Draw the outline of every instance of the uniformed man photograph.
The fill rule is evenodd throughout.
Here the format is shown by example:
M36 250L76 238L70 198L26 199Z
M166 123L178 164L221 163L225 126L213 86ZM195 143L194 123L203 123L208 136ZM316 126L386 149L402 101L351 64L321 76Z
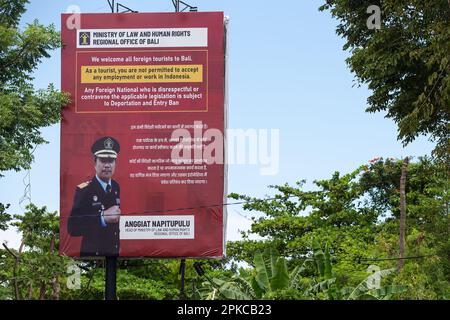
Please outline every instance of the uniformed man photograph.
M119 238L120 202L120 187L118 183L112 179L115 171L117 158L120 151L120 146L118 141L112 137L104 137L94 142L91 149L93 156L95 175L91 180L79 184L76 188L72 209L68 222L68 231L71 236L76 237L82 237L80 256L118 256L120 242Z

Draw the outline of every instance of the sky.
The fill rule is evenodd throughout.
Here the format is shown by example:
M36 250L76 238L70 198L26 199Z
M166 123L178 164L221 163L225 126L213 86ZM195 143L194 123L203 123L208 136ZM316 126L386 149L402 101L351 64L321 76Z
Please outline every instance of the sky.
M191 0L185 2L198 7L201 12L222 11L230 18L228 45L229 54L228 65L229 102L228 127L232 129L279 130L279 171L273 175L261 175L261 166L232 164L228 169L228 191L259 197L273 194L267 186L287 183L292 184L303 179L307 180L306 188L312 188L312 180L329 178L334 171L347 173L377 156L388 157L422 156L430 153L433 147L426 137L421 137L405 148L397 139L396 124L382 113L370 114L365 112L367 98L371 92L364 86L358 86L345 61L349 54L342 49L344 42L335 32L337 21L332 18L329 12L320 12L318 8L325 0L296 1L292 0L269 3L253 0L240 1L208 0ZM50 143L38 147L35 152L35 160L29 173L31 185L31 201L39 206L46 206L51 211L59 210L59 124L42 129L43 136ZM54 24L60 31L60 14L66 12L70 6L78 5L83 13L108 13L109 9L107 0L31 0L22 19L21 27L37 19L44 24ZM4 172L5 177L0 178L0 203L11 203L9 213L17 214L23 213L28 200L19 203L24 193L28 172ZM49 59L44 60L34 74L34 84L36 88L45 88L50 82L60 88L60 50L55 50ZM228 206L227 240L236 240L240 238L239 230L247 230L251 224L250 213L243 211L240 206ZM168 0L149 1L123 0L120 3L140 12L174 12L172 2ZM10 247L18 247L21 238L13 228L6 232L0 232L0 242L7 241Z

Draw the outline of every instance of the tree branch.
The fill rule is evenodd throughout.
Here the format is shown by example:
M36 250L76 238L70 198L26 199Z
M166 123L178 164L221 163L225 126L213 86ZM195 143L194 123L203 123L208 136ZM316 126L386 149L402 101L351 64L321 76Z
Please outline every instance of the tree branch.
M7 247L5 243L2 244L3 246L7 251L8 252L13 256L16 261L18 258L15 254L16 253L14 253Z
M7 246L4 242L3 244L3 246L7 251L9 253L14 257L15 261L13 269L13 276L14 292L15 298L16 300L20 300L19 290L18 286L17 277L17 267L19 262L20 256L20 252L19 250L19 255L14 254ZM23 239L20 248L22 248L23 242L24 241Z
M400 187L400 219L399 242L400 259L398 261L397 268L398 272L403 267L404 263L403 256L404 258L405 243L406 221L406 182L407 170L410 158L406 157L403 162L401 170Z

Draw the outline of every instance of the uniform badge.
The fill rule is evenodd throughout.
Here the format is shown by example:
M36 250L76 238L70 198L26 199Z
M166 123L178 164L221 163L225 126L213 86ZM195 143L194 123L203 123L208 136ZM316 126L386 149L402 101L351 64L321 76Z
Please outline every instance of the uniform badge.
M104 145L105 149L110 150L112 150L114 146L114 141L112 139L108 138L104 141Z
M99 199L98 198L95 194L93 197L93 201L95 202Z

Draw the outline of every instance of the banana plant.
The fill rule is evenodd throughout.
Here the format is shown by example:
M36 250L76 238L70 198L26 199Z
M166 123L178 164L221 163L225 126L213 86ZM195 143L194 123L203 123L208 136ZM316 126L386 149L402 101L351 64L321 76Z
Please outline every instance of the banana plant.
M254 268L250 270L241 269L240 274L226 279L213 278L203 283L202 287L196 291L200 299L213 299L249 300L266 299L276 297L282 297L287 292L296 291L298 297L313 299L348 300L389 299L395 294L405 291L406 287L393 285L383 286L379 285L381 279L396 270L394 269L378 270L374 272L355 287L340 288L332 272L331 253L327 243L323 250L317 242L313 242L311 257L306 259L302 264L297 266L289 273L287 266L286 259L282 257L273 249L255 253L254 258ZM303 273L307 268L315 270L316 275L308 287L301 287L300 282ZM374 278L378 281L374 285Z
M342 295L346 297L347 300L386 300L391 299L392 295L406 291L406 287L399 285L392 285L380 286L379 283L382 278L397 270L393 268L391 269L380 270L376 271L365 279L354 288L349 287L341 290ZM378 285L374 286L373 283L373 279L378 279Z
M280 256L274 249L268 249L263 253L259 252L254 255L254 268L251 273L242 270L240 275L236 275L226 280L215 278L209 280L203 283L202 289L199 290L200 297L207 299L233 299L250 300L261 299L275 292L285 290L296 289L301 273L304 269L303 265L296 268L289 274L285 258Z
M290 279L285 259L277 254L274 249L271 249L264 254L260 253L256 253L254 257L255 273L254 277L252 279L251 284L257 297L260 298L269 293L289 288L290 283Z
M314 299L321 294L325 294L329 300L333 300L341 298L340 290L336 283L336 278L333 277L332 270L331 255L329 245L327 242L323 250L319 243L313 238L312 245L312 258L307 259L304 263L310 263L314 267L317 276L314 278L310 286L305 291L305 295L313 299Z

